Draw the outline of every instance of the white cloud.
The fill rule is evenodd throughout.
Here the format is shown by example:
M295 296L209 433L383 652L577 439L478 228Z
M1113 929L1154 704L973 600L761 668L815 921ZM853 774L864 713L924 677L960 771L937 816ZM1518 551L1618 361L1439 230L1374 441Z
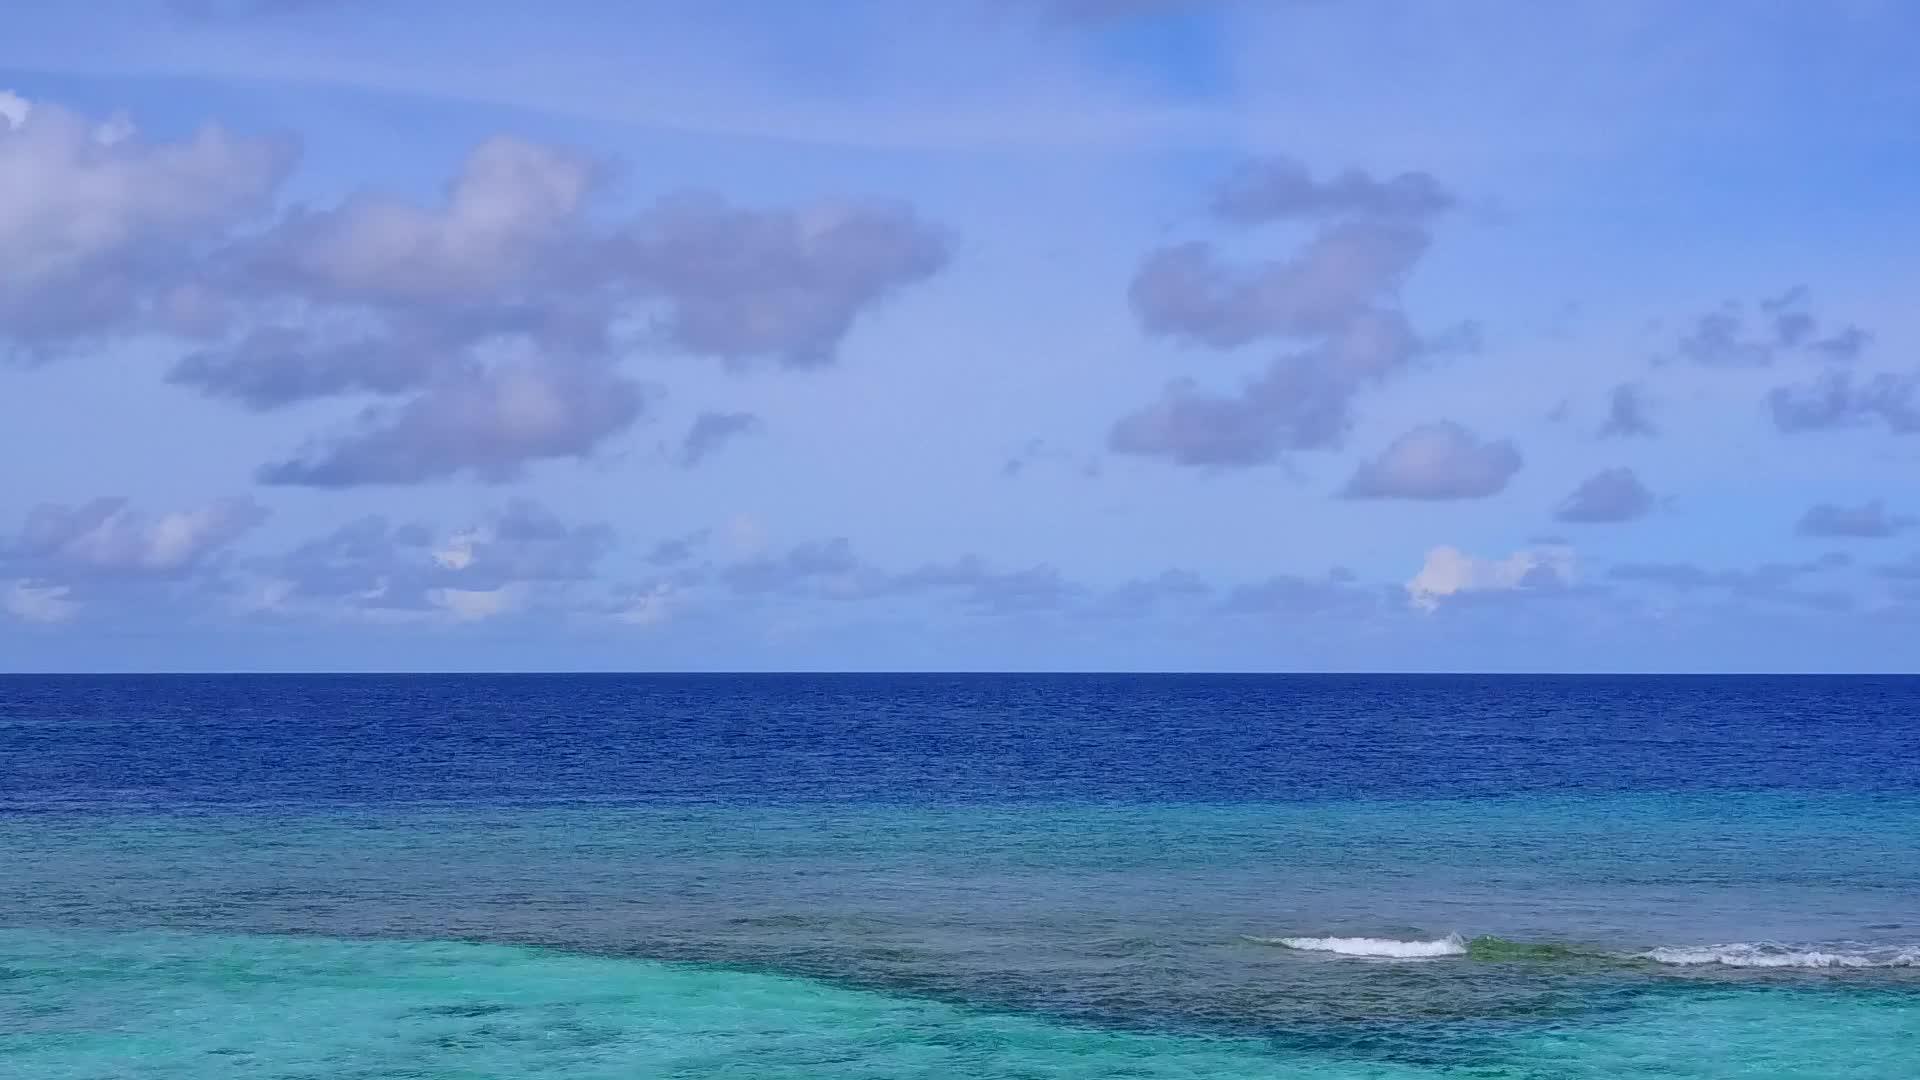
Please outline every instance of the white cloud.
M479 621L509 613L519 608L524 598L524 588L521 583L510 583L490 590L472 590L447 587L431 589L426 594L427 602L447 612L456 620L462 622Z
M123 116L99 123L55 106L28 103L12 93L0 98L0 237L0 339L9 338L30 355L70 341L135 328L157 317L163 295L192 276L192 260L203 247L223 239L231 228L266 208L295 156L289 143L238 137L212 126L175 141L141 139Z
M196 508L149 515L133 510L124 499L108 497L75 506L44 504L31 511L20 534L11 541L0 540L0 552L55 573L173 575L191 568L265 520L268 511L249 497L219 499Z
M71 618L79 611L79 604L69 598L70 587L62 585L38 585L25 580L16 580L0 598L0 605L8 614L26 621L48 623L60 622ZM6 103L0 99L0 107Z
M11 91L0 89L0 120L4 120L9 128L16 128L23 125L31 108L31 102Z
M440 567L457 571L466 569L474 563L476 544L484 544L491 540L490 534L484 529L471 529L455 535L449 539L446 545L432 552L432 558Z
M1420 570L1405 586L1411 603L1422 610L1433 611L1447 598L1470 592L1509 591L1565 584L1572 579L1575 567L1574 551L1569 547L1551 546L1519 551L1500 559L1480 559L1450 545L1430 549Z
M637 626L655 626L667 621L673 616L677 591L671 584L658 583L634 595L628 603L612 615L617 621Z

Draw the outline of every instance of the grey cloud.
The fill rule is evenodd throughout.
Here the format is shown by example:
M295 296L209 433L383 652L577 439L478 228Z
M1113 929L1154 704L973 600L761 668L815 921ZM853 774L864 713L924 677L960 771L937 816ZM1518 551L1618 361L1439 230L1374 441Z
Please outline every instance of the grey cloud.
M1870 333L1851 325L1823 335L1821 321L1807 310L1808 293L1804 287L1796 287L1779 296L1759 301L1757 317L1751 317L1743 305L1733 302L1699 317L1679 340L1676 351L1692 363L1713 367L1757 367L1771 365L1784 356L1795 355L1814 360L1845 362L1857 358L1872 341Z
M1326 218L1302 248L1290 257L1238 267L1223 260L1211 244L1196 241L1162 248L1147 255L1128 288L1130 305L1146 333L1223 351L1270 338L1298 343L1235 391L1207 390L1189 378L1173 382L1151 403L1117 420L1107 436L1110 450L1203 467L1243 467L1270 462L1288 452L1339 447L1351 426L1353 401L1368 385L1404 371L1420 354L1473 344L1472 332L1449 339L1421 340L1398 308L1399 287L1431 243L1423 220L1450 206L1451 197L1426 175L1409 173L1384 181L1354 170L1320 182L1292 161L1274 160L1247 165L1215 195L1215 214L1241 226L1286 217Z
M797 367L828 363L858 316L888 295L943 268L949 256L949 237L901 203L825 202L795 208L763 210L733 206L712 193L692 192L665 199L624 222L603 225L590 213L607 169L599 162L567 149L502 137L488 140L473 150L438 207L373 195L361 195L325 211L296 210L238 253L249 287L285 297L374 307L401 333L424 319L437 335L473 340L506 334L528 335L545 347L592 353L606 349L612 322L626 313L652 314L666 340L691 352L733 359L770 356Z
M352 393L395 394L420 386L459 349L458 343L390 335L322 344L310 329L281 326L254 327L233 342L187 354L168 372L168 381L198 389L210 396L231 398L255 410L267 410L318 397Z
M1403 172L1388 178L1377 178L1362 170L1350 169L1323 180L1315 180L1304 164L1288 158L1270 158L1244 163L1216 195L1212 207L1214 214L1225 221L1242 225L1294 218L1321 218L1350 215L1363 217L1421 219L1442 213L1455 206L1455 198L1432 176L1423 172Z
M258 562L253 569L288 583L300 595L338 600L355 595L385 595L391 591L391 579L424 573L431 564L432 532L418 524L394 525L382 516L369 516L350 521L327 534L301 544L276 559Z
M1309 351L1283 356L1233 394L1205 392L1190 379L1169 385L1157 401L1118 420L1109 432L1108 445L1115 452L1161 457L1177 464L1195 466L1248 466L1274 461L1285 451L1329 449L1343 445L1352 424L1352 400L1363 387L1407 365L1425 347L1396 314L1376 313L1356 318L1342 333Z
M469 526L438 530L419 522L394 523L379 515L361 518L275 557L251 561L247 568L265 599L257 607L281 612L449 614L458 618L486 617L534 605L546 597L566 596L591 579L615 540L611 528L601 523L570 525L531 499L516 499ZM475 606L469 598L493 598L486 606Z
M1866 426L1878 420L1896 435L1920 432L1920 372L1877 374L1870 378L1858 378L1849 370L1827 371L1809 382L1775 387L1765 400L1778 431L1792 433Z
M779 555L756 558L731 565L721 573L725 582L738 592L757 594L775 593L830 580L846 581L860 575L869 568L856 556L850 542L843 536L828 540L804 542Z
M1045 564L1012 571L994 569L977 556L969 555L950 563L928 565L890 578L883 587L888 592L956 591L970 607L985 613L1002 614L1058 609L1081 593L1081 588L1067 580L1057 568Z
M1722 590L1728 595L1744 600L1769 602L1820 610L1842 610L1853 605L1852 595L1837 589L1809 589L1796 587L1802 580L1852 565L1849 557L1840 553L1831 553L1800 563L1768 563L1750 570L1709 570L1692 563L1678 562L1617 564L1609 569L1609 576L1616 581L1664 587L1679 591Z
M1396 439L1376 458L1360 464L1341 493L1347 498L1397 498L1433 500L1480 498L1499 493L1522 465L1521 455L1509 439L1483 441L1465 428L1448 420L1413 428Z
M268 510L249 497L223 498L191 509L152 513L137 512L124 497L101 497L79 505L41 504L30 511L18 535L0 540L0 568L17 575L63 580L120 577L173 577L192 572L267 518Z
M502 580L546 579L588 579L598 561L613 546L613 530L602 522L571 526L537 502L522 498L511 500L492 520L471 535L472 560L469 568L496 575Z
M1099 476L1100 464L1097 458L1082 459L1069 450L1049 444L1044 439L1034 438L1029 440L1002 462L1000 472L1003 477L1016 477L1040 465L1049 463L1073 469L1081 476L1089 478Z
M1599 471L1582 482L1557 508L1554 515L1556 520L1568 523L1616 523L1634 520L1645 516L1654 507L1655 497L1644 485L1631 468L1618 467Z
M1291 575L1279 575L1260 582L1236 586L1226 594L1220 609L1229 614L1297 615L1358 614L1379 607L1378 591L1335 580L1313 580Z
M1608 415L1597 433L1601 438L1647 436L1655 436L1658 432L1648 416L1648 400L1643 389L1634 383L1623 383L1616 386L1610 393Z
M701 412L682 439L677 461L684 467L693 468L726 443L738 437L759 430L762 426L758 416L745 412Z
M1234 395L1206 393L1189 379L1171 385L1157 402L1118 420L1109 433L1109 445L1115 452L1162 457L1181 466L1245 466L1274 461L1284 450L1321 448L1340 444L1351 425L1346 383L1318 378L1319 372L1307 363L1279 364Z
M1130 284L1130 301L1138 319L1149 332L1224 350L1267 337L1319 336L1338 332L1397 287L1428 247L1429 239L1423 228L1396 222L1350 221L1324 228L1296 258L1239 269L1224 265L1211 244L1196 241L1161 249L1149 255Z
M1626 563L1610 567L1609 576L1616 580L1655 584L1685 589L1706 587L1727 584L1723 574L1711 572L1696 564L1674 562Z
M584 217L590 198L598 188L603 166L576 151L497 136L473 148L436 207L372 193L359 194L330 209L293 208L268 232L241 246L236 255L254 288L332 302L457 312L473 308L490 309L517 299L550 303L552 290L584 285L597 269L596 234Z
M788 366L805 367L829 363L858 315L900 288L928 277L947 264L951 246L945 231L926 223L905 205L881 202L828 204L797 210L763 211L732 207L716 196L695 193L667 199L632 225L615 243L616 256L639 287L668 301L661 325L668 340L692 352L732 359L772 355Z
M392 399L365 407L356 430L308 443L296 458L262 467L265 481L329 486L427 482L470 471L490 481L510 478L528 461L585 455L640 417L641 390L615 370L639 333L656 343L733 362L765 357L794 368L831 363L858 319L899 291L934 274L949 261L950 236L903 204L859 199L770 208L737 207L710 193L680 194L623 218L600 212L608 165L574 150L500 136L478 144L437 199L416 201L366 191L324 208L290 207L261 229L240 227L268 211L292 152L277 141L241 139L211 128L187 140L152 144L48 107L25 108L9 97L0 125L0 171L30 180L0 211L0 347L37 359L59 346L142 330L192 339L168 379L258 411L350 394ZM698 427L688 461L742 429L725 418Z
M1132 580L1105 592L1096 599L1089 614L1099 617L1142 617L1165 611L1169 608L1202 601L1214 593L1214 585L1188 571L1173 569L1152 577Z
M1920 522L1912 517L1889 512L1882 500L1874 499L1853 508L1831 503L1820 503L1809 508L1798 521L1795 532L1804 536L1862 538L1885 538L1906 530Z
M1029 440L1018 450L1007 458L1002 465L1000 471L1003 476L1012 477L1018 475L1046 456L1047 449L1044 440L1037 438Z
M884 570L859 556L846 538L799 543L778 554L745 560L720 569L719 579L735 592L743 595L826 594L852 600L931 594L954 597L971 609L985 614L1007 614L1060 608L1084 594L1084 588L1066 579L1054 566L1042 565L1012 570L998 569L974 554L897 573Z
M528 366L464 373L435 384L399 408L375 406L363 411L352 431L310 444L298 458L262 467L256 475L262 483L330 487L370 484L411 484L469 472L488 483L515 479L528 461L589 457L607 438L629 426L642 410L643 398L639 385L605 370Z
M16 359L45 360L70 346L133 331L168 328L171 313L189 297L197 281L199 256L227 239L232 229L264 213L298 154L293 144L283 139L243 137L210 125L174 141L149 141L119 117L100 122L46 103L12 109L25 114L17 122L0 112L0 175L10 178L0 219L0 341Z
M700 529L680 536L671 537L657 542L649 550L645 559L654 566L670 566L683 564L690 561L707 546L712 534L711 529Z

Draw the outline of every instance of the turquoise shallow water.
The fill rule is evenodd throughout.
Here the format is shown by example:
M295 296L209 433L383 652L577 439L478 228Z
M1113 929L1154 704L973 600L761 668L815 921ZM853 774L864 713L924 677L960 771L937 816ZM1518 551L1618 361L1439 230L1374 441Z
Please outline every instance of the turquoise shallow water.
M515 1080L550 1077L853 1077L1774 1078L1912 1080L1920 1045L1920 683L1807 681L863 679L521 680L437 678L383 680L0 680L0 1079Z
M1207 806L644 808L389 807L31 815L0 823L9 868L0 899L17 928L0 935L0 1077L1058 1076L1907 1077L1920 1054L1919 866L1920 798L1731 794ZM1292 936L1440 946L1440 955L1398 960L1276 944Z
M0 971L0 1066L13 1076L71 1080L133 1076L211 1080L272 1077L760 1077L764 1078L883 1077L1390 1078L1907 1077L1920 1053L1920 1016L1911 997L1883 990L1666 989L1603 1021L1487 1030L1469 1062L1416 1064L1377 1060L1267 1040L1118 1031L828 985L812 980L491 945L232 936L7 934L0 937L8 962Z

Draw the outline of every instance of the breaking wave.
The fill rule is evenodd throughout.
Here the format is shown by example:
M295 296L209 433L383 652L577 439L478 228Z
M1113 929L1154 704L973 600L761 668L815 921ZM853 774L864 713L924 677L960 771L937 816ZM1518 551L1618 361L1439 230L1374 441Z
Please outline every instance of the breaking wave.
M1401 959L1425 959L1467 955L1467 943L1457 933L1435 940L1402 940L1362 937L1290 937L1249 939L1265 944L1272 944L1303 951L1325 952L1358 957Z
M1920 967L1920 945L1880 946L1844 946L1804 947L1762 942L1700 946L1655 948L1639 955L1643 958L1670 965L1715 965L1744 968L1891 968Z
M1664 965L1770 969L1855 969L1920 968L1920 944L1885 945L1846 943L1792 945L1769 942L1660 947L1636 953L1613 952L1555 942L1521 942L1490 936L1466 939L1456 933L1437 939L1403 939L1335 936L1247 937L1248 941L1295 950L1373 959L1430 959L1458 957L1491 962L1544 962L1655 963Z

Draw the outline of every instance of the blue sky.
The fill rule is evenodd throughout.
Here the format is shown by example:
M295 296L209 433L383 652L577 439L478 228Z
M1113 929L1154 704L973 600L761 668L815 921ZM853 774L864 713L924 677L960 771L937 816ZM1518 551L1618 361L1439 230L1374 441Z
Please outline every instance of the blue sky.
M927 3L452 4L419 0L129 0L10 7L0 55L0 670L605 669L1914 670L1920 621L1920 188L1920 87L1909 62L1920 14L1901 2L1703 4L944 0Z

